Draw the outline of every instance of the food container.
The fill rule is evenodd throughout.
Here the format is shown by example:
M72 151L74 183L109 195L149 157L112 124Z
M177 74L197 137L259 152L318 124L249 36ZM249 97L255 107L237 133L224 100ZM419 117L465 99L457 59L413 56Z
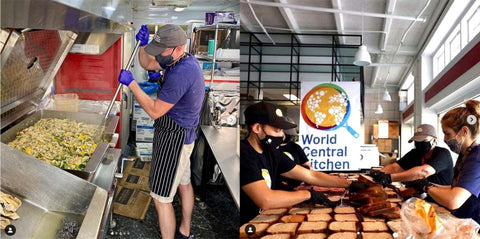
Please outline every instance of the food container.
M58 94L54 95L55 109L55 110L60 111L78 112L78 95L73 93L68 93L70 94Z

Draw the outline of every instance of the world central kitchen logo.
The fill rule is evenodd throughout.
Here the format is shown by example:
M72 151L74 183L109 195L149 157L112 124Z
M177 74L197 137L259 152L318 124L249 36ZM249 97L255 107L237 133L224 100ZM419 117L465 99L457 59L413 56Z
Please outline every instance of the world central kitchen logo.
M303 149L306 155L310 160L311 167L316 170L349 169L350 165L348 161L333 161L329 159L333 157L338 158L346 158L348 155L348 146L338 147L337 144L337 133L332 136L329 134L320 137L310 134L308 135L301 135L301 139L302 145L304 145ZM319 148L314 148L312 147L317 145L322 146ZM324 160L317 160L318 157Z

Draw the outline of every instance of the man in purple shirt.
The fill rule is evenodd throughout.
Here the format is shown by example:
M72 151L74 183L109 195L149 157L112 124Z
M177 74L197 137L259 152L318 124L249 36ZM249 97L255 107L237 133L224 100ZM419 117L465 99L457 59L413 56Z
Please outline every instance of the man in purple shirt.
M118 82L128 86L141 106L151 118L155 120L154 127L155 131L153 144L152 165L150 173L149 184L158 215L161 234L163 239L182 238L193 238L190 232L190 227L194 201L193 189L190 180L190 158L196 137L194 130L199 121L199 116L204 96L204 78L198 62L193 55L185 52L186 34L181 28L175 25L168 24L160 28L155 35L152 41L148 45L149 31L146 25L142 26L135 38L140 41L139 58L140 65L147 70L163 70L163 75L159 83L159 89L156 100L152 100L149 96L144 93L132 76L130 71L122 70ZM175 215L172 202L178 187L182 208L182 221L177 231L176 229Z

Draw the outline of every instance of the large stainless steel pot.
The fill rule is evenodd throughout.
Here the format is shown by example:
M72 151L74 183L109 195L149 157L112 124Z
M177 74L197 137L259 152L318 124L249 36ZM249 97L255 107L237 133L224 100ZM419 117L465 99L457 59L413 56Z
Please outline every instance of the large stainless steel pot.
M31 126L41 119L46 118L69 119L88 124L102 125L104 124L102 115L78 112L68 112L49 110L42 110L36 112L20 122L16 124L1 135L1 142L6 144L14 140L18 132L22 131L22 130ZM105 128L99 139L98 137L97 147L93 153L85 168L80 171L78 170L65 170L67 171L89 181L91 181L108 148L108 143L112 138L120 118L116 116L109 116L105 123ZM26 157L30 156L22 152L19 152Z
M16 228L16 234L10 237L2 229L1 238L55 238L57 231L64 226L64 220L70 221L75 220L81 226L77 238L96 238L100 230L102 218L106 206L107 196L107 191L60 169L36 159L2 143L1 148L1 190L16 196L21 199L22 205L17 211L20 218L11 222Z

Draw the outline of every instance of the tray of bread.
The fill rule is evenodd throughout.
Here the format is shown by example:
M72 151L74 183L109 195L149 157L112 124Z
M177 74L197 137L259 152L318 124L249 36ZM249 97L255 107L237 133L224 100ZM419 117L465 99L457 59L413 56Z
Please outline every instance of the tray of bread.
M357 174L353 175L339 175L350 179L368 182L369 188L352 193L348 193L344 189L334 188L327 188L312 186L301 186L296 190L312 188L327 195L331 201L335 202L336 206L331 208L317 204L313 205L303 204L296 205L290 208L282 208L263 211L249 222L240 227L240 238L281 239L307 239L312 238L349 239L374 239L378 238L385 239L392 238L399 221L402 199L394 189L382 186L371 181L368 177Z

